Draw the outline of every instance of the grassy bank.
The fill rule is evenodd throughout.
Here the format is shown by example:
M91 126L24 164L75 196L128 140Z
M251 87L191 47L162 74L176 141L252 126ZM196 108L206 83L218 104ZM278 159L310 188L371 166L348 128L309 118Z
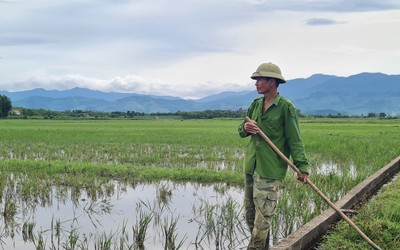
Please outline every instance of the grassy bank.
M379 246L383 249L400 249L400 202L400 180L398 177L394 181L382 188L380 192L374 197L370 203L360 209L358 215L353 218L354 221L365 234L370 236L371 239ZM323 240L318 248L322 250L339 249L372 249L359 235L356 231L345 222L341 221L337 225Z

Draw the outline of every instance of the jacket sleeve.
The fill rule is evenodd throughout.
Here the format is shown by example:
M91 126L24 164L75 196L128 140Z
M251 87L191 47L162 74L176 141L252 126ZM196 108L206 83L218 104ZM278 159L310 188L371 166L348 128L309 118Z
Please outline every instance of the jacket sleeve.
M301 138L300 133L299 125L297 115L295 109L293 105L289 105L285 113L285 137L287 145L290 149L290 153L292 157L294 165L303 173L309 173L309 163L307 158L305 154L305 150L304 145Z
M238 128L238 132L241 138L244 138L250 135L250 134L247 133L244 129L244 125L246 122L247 121L243 121L239 126Z

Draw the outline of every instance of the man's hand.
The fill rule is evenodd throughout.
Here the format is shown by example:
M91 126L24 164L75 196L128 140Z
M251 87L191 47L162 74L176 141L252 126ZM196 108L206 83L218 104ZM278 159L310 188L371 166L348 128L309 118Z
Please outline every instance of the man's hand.
M309 174L303 173L299 175L298 174L297 180L298 180L304 183L307 183L308 175Z
M259 127L258 129L257 122L254 120L249 121L251 122L246 122L243 127L246 132L250 134L258 134L259 132Z

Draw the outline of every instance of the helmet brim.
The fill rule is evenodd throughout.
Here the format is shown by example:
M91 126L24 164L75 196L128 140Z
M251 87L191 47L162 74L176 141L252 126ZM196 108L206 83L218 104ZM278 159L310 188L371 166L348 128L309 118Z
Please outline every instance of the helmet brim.
M258 78L269 77L274 78L276 79L278 83L286 83L286 81L283 77L282 75L276 73L264 71L257 71L259 72L254 72L251 77L251 79L256 80Z

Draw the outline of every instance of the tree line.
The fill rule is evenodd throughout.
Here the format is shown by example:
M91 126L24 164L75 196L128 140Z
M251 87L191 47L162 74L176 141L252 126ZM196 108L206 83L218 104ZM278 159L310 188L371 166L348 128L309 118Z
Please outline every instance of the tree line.
M20 107L22 108L16 108L20 113L19 115L15 114L11 114L10 118L37 119L142 119L151 118L155 119L160 118L198 119L228 118L239 118L244 116L246 110L240 109L236 111L228 110L216 110L196 111L186 112L182 111L167 113L148 113L132 111L122 112L123 111L107 112L78 110L55 111L40 109L30 109Z
M14 108L20 111L19 115L11 113L10 118L29 119L159 119L163 118L178 119L203 119L226 118L243 118L246 114L246 109L232 110L216 110L194 111L186 112L188 111L180 111L168 113L147 113L131 111L124 112L120 111L110 112L90 111L80 110L52 111L50 110L40 109ZM299 118L368 118L391 119L396 119L400 117L389 116L383 112L379 113L371 113L351 116L338 113L339 114L318 115L302 114L300 110L297 110Z
M10 99L6 96L4 95L0 95L0 118L7 118L11 109L12 109L12 103Z

